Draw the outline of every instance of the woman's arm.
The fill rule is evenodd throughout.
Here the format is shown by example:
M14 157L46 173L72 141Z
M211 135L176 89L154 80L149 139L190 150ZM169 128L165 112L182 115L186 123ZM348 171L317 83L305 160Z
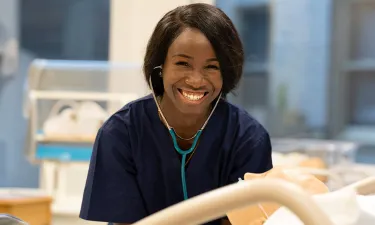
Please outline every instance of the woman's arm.
M258 122L253 122L253 123L244 128L242 126L242 132L240 132L236 145L234 149L234 153L233 162L228 184L237 183L239 178L245 179L244 178L245 173L250 173L259 174L268 171L273 168L272 157L272 148L270 138L268 133ZM255 213L246 214L241 212L242 213L232 213L226 214L233 222L247 220L248 218L249 224L262 224L261 220L265 217L261 214Z
M130 144L130 138L126 125L117 117L111 117L103 126L99 131L93 148L81 209L80 218L93 221L101 221L124 224L131 224L147 216L146 208L136 179L137 173L135 163L132 157L132 150Z
M230 176L229 183L234 183L238 181L238 178L244 178L245 173L263 173L268 171L273 168L272 157L272 148L270 138L268 132L259 124L255 126L247 129L242 135L239 139L235 149L234 160L233 167Z

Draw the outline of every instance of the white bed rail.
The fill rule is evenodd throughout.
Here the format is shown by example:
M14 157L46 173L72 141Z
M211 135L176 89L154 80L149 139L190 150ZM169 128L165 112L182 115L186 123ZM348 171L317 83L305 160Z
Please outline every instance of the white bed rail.
M141 220L133 225L193 225L205 223L216 219L225 216L227 212L263 201L275 202L288 208L298 216L303 221L305 225L332 225L331 221L315 203L311 197L298 186L282 180L276 179L261 179L241 182L217 189L169 207Z

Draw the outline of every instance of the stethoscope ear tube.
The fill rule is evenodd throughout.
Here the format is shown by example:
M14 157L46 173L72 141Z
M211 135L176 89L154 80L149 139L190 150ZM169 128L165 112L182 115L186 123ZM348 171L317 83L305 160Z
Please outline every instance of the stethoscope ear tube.
M185 169L186 159L187 155L191 153L196 147L199 139L204 129L216 108L221 98L222 94L223 93L220 93L214 106L210 114L200 130L198 130L193 140L192 146L187 150L184 150L179 147L177 140L176 133L173 128L169 125L163 113L157 100L152 81L152 74L149 79L150 85L155 103L161 116L165 123L172 138L174 149L182 156L181 163L181 177L184 200L187 200L188 198L186 179L186 173ZM162 66L158 66L153 69L162 69Z

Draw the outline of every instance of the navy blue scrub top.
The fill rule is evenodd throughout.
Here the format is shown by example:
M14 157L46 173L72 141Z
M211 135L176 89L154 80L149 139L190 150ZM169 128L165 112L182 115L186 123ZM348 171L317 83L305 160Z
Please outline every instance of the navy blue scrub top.
M159 118L156 105L151 94L128 104L108 119L99 131L94 145L80 214L80 218L88 220L118 223L132 223L183 200L180 167L180 158L174 147L167 129ZM201 136L199 144L186 169L186 179L189 198L238 181L246 172L259 173L267 171L272 168L270 137L266 130L244 110L237 107L224 100L220 100L218 105ZM209 225L220 225L219 221L212 221Z

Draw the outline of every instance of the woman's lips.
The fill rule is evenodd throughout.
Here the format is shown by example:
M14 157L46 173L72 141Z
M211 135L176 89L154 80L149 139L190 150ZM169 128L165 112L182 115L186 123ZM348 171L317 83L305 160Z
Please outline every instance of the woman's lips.
M200 102L208 93L209 92L201 91L191 91L180 89L177 90L180 92L181 96L187 100L194 102Z

